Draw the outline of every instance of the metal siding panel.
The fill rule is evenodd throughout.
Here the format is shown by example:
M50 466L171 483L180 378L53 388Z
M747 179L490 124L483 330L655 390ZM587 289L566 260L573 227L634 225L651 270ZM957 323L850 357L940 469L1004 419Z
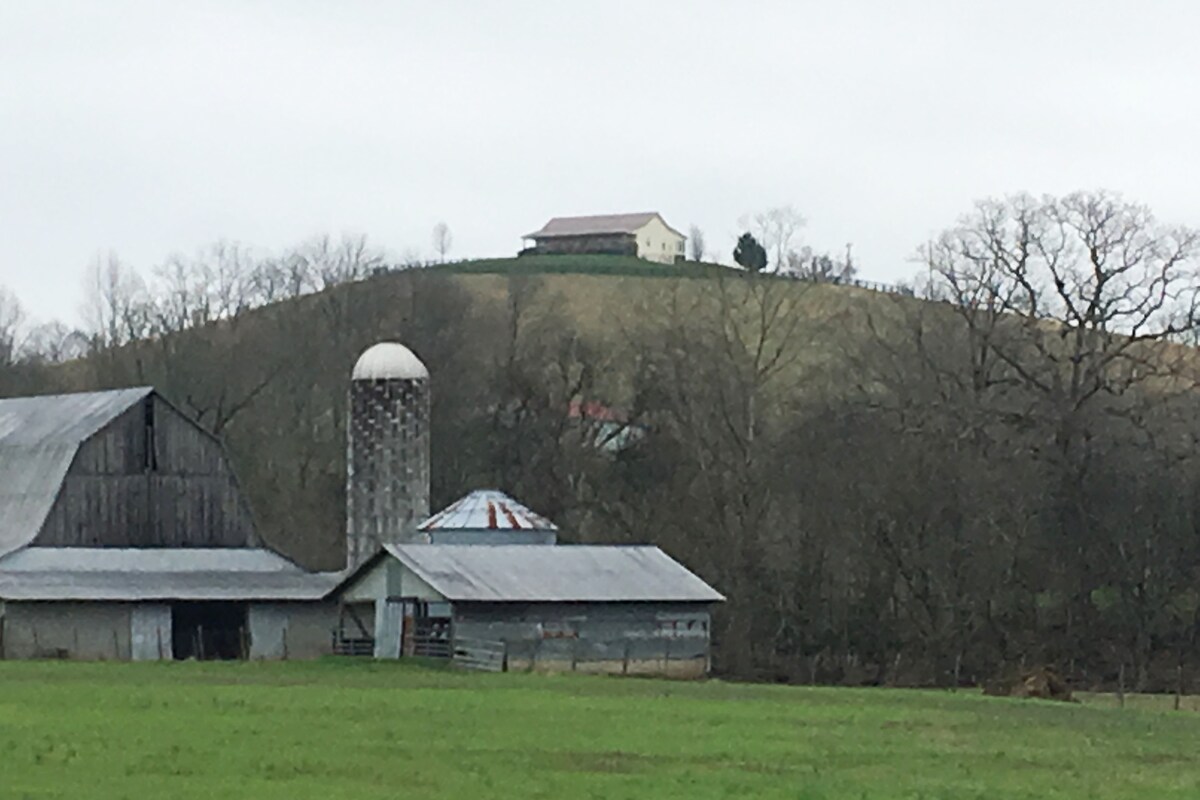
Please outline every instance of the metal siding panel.
M285 609L275 605L255 603L249 605L247 617L250 637L250 647L249 658L254 659L269 659L276 660L285 658L285 644L289 619Z
M122 603L11 603L6 603L5 653L8 658L32 658L56 656L87 660L127 660L130 656L130 606Z
M375 604L375 642L374 657L378 659L395 659L400 657L400 637L403 611L403 607L400 602L385 600L377 600Z
M130 609L130 658L135 661L149 661L169 659L172 657L172 627L170 606L166 605L137 604Z

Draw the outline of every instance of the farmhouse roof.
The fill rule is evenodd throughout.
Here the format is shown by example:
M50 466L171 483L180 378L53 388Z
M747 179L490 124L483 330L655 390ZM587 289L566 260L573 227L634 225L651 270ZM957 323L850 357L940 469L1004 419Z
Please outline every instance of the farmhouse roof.
M607 234L631 234L639 230L649 222L656 218L669 229L682 236L667 224L658 212L641 212L635 213L565 217L555 217L550 220L538 231L528 234L524 238L534 239Z
M0 399L0 556L26 545L36 536L53 505L63 480L80 445L134 405L154 392L150 386L107 391Z
M536 513L502 492L495 490L475 490L430 517L418 526L418 531L473 530L557 530L557 526L548 519Z
M30 547L0 559L0 599L14 601L113 601L124 602L154 600L320 600L338 583L341 573L311 573L271 551L252 548L166 548L146 549Z
M720 602L725 597L656 546L550 545L505 545L482 547L467 545L385 544L383 552L395 558L450 601L491 602Z

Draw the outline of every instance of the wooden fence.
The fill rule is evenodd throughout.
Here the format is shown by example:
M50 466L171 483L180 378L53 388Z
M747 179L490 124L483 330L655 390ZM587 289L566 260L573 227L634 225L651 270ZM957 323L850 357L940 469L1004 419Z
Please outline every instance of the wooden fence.
M504 642L500 641L468 638L456 638L454 642L452 660L455 665L467 669L495 672L505 671L506 665L507 648Z

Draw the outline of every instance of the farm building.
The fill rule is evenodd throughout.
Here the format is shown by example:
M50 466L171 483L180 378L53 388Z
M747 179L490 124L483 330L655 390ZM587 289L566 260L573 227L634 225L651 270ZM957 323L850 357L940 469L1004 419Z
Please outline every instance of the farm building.
M0 400L0 658L55 657L106 659L144 659L302 656L328 652L335 611L321 600L336 582L337 575L309 573L263 546L220 442L148 387L110 391Z
M382 658L461 655L471 659L492 659L494 669L574 671L700 677L708 672L710 609L722 596L656 547L528 544L391 544L346 578L337 593L344 607L377 608L374 654Z
M353 368L348 395L346 514L347 570L336 573L310 573L264 545L220 441L149 388L0 400L0 658L46 657L148 660L194 658L304 658L333 652L391 658L421 654L451 657L472 641L493 668L568 669L682 676L704 675L709 663L709 608L723 597L657 548L559 545L556 525L497 490L475 491L430 516L429 372L411 351L396 343L381 343L365 351Z
M658 212L635 213L552 218L541 229L522 237L534 243L522 253L531 254L595 254L628 255L662 263L673 263L684 259L686 237L668 225Z

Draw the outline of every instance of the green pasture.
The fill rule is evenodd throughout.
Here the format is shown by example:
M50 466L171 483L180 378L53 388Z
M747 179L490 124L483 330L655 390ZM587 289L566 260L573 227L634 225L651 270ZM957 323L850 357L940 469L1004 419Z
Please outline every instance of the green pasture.
M606 798L955 798L1200 798L1200 714L1171 712L987 698L974 693L902 690L813 688L676 682L610 677L469 674L395 663L331 660L313 663L143 664L44 662L0 662L0 798Z

